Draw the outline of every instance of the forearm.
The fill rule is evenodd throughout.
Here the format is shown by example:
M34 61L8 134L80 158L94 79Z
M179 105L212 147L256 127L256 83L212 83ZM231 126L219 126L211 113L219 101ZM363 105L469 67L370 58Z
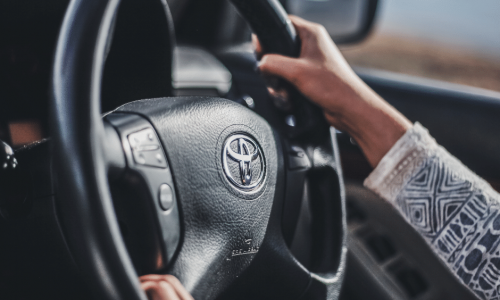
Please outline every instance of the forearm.
M500 196L484 181L467 168L434 141L422 126L416 125L403 136L382 160L374 171L365 182L366 186L394 205L411 225L419 232L448 267L464 284L486 299L496 299L494 295L500 282Z
M342 92L342 97L350 99L349 105L342 108L325 109L325 116L332 126L346 132L352 136L360 147L372 167L376 167L382 158L405 133L412 125L410 121L384 100L363 82L354 74L356 77L349 81L348 85Z

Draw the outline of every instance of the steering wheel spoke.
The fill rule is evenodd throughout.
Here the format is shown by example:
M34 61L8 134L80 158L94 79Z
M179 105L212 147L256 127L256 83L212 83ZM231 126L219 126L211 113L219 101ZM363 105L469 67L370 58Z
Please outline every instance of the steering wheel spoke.
M285 171L286 173L286 200L284 204L282 222L284 239L289 247L291 246L296 229L302 205L308 172L311 168L311 162L305 150L296 144L292 144L289 140L284 140Z
M291 251L301 264L311 272L312 281L303 299L315 298L328 299L335 298L342 283L342 278L345 267L346 250L345 221L345 199L343 184L342 172L336 138L335 129L325 126L321 126L307 137L297 138L284 137L285 150L287 182L283 218L283 235ZM311 296L319 292L325 296Z
M114 113L105 117L106 123L110 125L117 135L121 154L125 157L127 167L122 171L120 177L111 183L111 189L115 207L126 244L137 271L142 274L161 271L166 268L168 264L172 259L178 247L180 238L180 226L179 211L173 178L163 146L152 124L139 115ZM121 155L120 153L115 153L113 157ZM112 135L108 133L107 138Z

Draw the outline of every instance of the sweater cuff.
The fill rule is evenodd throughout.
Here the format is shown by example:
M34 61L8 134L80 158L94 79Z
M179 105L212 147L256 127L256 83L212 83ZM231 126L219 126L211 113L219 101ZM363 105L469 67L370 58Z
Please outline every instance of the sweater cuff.
M427 130L418 122L403 135L382 159L374 170L363 183L366 187L385 199L392 202L408 181L422 166L425 162L427 158L437 151L438 147L436 141L432 138Z

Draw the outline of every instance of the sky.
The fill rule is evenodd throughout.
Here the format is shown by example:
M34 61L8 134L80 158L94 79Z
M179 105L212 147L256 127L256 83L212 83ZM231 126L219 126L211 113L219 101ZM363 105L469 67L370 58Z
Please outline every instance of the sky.
M377 23L377 30L381 33L386 33L423 39L433 42L459 47L464 50L476 52L500 60L500 0L380 0Z

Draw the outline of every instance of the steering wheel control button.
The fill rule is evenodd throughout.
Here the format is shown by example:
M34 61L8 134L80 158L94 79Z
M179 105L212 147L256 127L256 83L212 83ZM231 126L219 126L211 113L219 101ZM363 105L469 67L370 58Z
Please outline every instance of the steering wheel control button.
M255 103L253 98L248 95L244 95L241 99L242 104L246 105L248 108L253 109L255 108Z
M160 186L159 193L159 202L160 206L164 211L168 211L172 207L174 203L174 199L173 192L169 185L167 184L163 184Z
M128 140L132 149L134 160L136 164L153 167L163 168L167 168L168 166L166 159L158 139L153 129L152 128L148 128L128 135Z
M285 122L288 126L293 127L295 127L297 122L296 119L297 118L293 115L289 115L285 118Z
M14 152L10 146L6 143L0 140L0 170L10 170L15 169L17 165L17 161L15 157L14 156Z
M229 182L239 189L245 191L251 191L261 186L265 176L265 163L263 155L259 145L250 136L242 134L236 134L228 138L224 144L222 156L222 164L225 175Z

